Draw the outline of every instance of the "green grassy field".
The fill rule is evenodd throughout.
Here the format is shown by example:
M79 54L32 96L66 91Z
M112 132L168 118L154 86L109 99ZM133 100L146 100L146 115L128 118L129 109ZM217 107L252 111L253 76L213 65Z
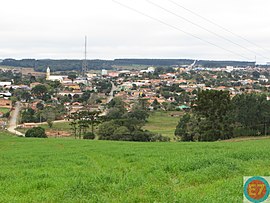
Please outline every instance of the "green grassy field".
M51 130L72 132L70 127L69 122L54 122L52 127ZM48 125L49 124L40 124L42 125L38 125L46 130L50 129ZM17 130L20 132L25 133L27 133L25 132L29 129L23 128L18 128Z
M69 122L59 122L61 123L57 122L54 122L52 127L51 129L54 130L69 131L71 131L71 126L70 128ZM43 125L38 125L41 127L45 129L50 129L49 127L48 124L41 124Z
M270 153L269 149L270 139L238 142L192 143L141 143L98 141L67 139L41 139L13 137L0 131L0 202L112 202L208 202L242 202L243 176L263 175L270 176Z
M0 112L5 113L9 112L10 110L11 109L7 108L0 107Z
M148 121L144 127L144 129L146 129L153 132L161 134L164 136L166 136L172 138L174 137L174 132L177 125L180 119L180 117L173 117L170 115L177 112L167 112L157 111L151 113L149 119L148 117ZM178 111L177 113L179 113Z

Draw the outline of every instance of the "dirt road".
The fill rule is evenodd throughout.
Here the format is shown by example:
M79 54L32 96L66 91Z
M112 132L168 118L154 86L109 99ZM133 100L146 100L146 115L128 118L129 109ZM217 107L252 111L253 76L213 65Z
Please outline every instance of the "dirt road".
M21 103L20 102L16 102L15 107L15 108L11 113L10 119L9 121L7 130L12 133L20 136L24 136L25 135L20 132L16 130L15 130L17 126L17 121L19 114L21 106Z

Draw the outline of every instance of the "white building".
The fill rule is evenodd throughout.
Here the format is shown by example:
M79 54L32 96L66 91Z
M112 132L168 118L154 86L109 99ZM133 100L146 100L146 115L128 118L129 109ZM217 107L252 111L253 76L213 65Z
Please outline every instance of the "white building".
M108 71L104 69L102 69L101 74L103 76L108 75Z
M148 67L148 71L152 73L155 72L155 67Z
M141 70L140 73L154 73L155 71L155 67L148 67L148 69L146 70Z
M11 84L11 82L0 82L0 85L1 87L6 86L10 86Z
M48 67L46 71L46 80L55 81L60 81L58 82L63 83L63 81L67 78L69 77L67 76L53 75L50 74L50 68Z
M233 66L226 66L226 72L230 73L231 72L235 69L234 68Z

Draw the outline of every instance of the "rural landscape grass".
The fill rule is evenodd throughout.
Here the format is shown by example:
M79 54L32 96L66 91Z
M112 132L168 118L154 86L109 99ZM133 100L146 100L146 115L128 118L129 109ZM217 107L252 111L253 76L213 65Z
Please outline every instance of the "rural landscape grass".
M174 142L164 143L152 143L120 142L89 140L61 139L50 138L46 139L24 138L16 137L0 131L0 202L231 202L242 202L243 196L243 176L261 175L270 176L270 153L269 149L270 139L236 142L190 143L178 143Z
M72 130L71 131L71 126L68 124L71 122L66 121L68 122L53 122L53 125L51 129L54 130L67 131L71 132ZM50 129L48 125L49 124L41 124L43 125L38 125L41 127L45 129L46 130Z
M177 116L171 116L174 115L181 114L181 112L175 111L171 111L167 112L163 111L154 111L156 112L152 112L147 120L146 124L143 128L152 132L156 133L161 134L164 136L169 137L172 139L175 137L174 134L175 129L181 117ZM46 131L50 130L57 131L65 131L71 133L72 133L72 131L68 121L66 122L54 122L52 128L49 128L48 124L45 123L38 126L43 127ZM18 132L19 131L25 134L28 129L18 128ZM97 129L97 127L95 127L95 132Z
M161 134L164 136L171 137L169 138L174 138L174 132L177 125L180 119L180 117L175 116L177 117L171 116L175 114L180 114L180 112L172 112L174 111L168 112L160 111L156 111L151 113L145 126L143 127L146 129L152 132Z

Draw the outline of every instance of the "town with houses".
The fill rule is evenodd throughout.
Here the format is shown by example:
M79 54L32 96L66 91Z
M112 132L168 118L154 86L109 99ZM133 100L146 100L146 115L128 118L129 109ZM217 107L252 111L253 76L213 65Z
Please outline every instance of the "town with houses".
M39 119L28 118L26 115L22 116L24 109L32 109L35 113L41 108L54 105L63 110L51 119L54 121L67 119L69 115L83 110L96 111L106 114L107 110L107 104L114 98L120 98L125 104L125 108L129 111L138 100L143 101L148 110L153 111L157 110L166 111L189 111L199 91L206 90L216 90L229 91L232 98L237 94L248 93L269 93L270 84L269 80L270 78L269 69L262 67L236 67L230 66L214 68L198 67L194 64L183 66L159 67L148 66L144 69L132 70L126 70L122 69L116 70L103 70L92 72L87 72L83 75L79 72L67 72L66 75L52 72L49 66L44 74L30 70L26 71L22 69L10 68L0 68L2 73L9 72L9 77L2 77L0 83L0 124L1 128L8 128L8 120L11 116L10 112L16 108L16 104L19 103L21 116L16 121L15 128L31 128L38 125L36 124L44 120L39 114ZM18 81L18 76L21 77Z

